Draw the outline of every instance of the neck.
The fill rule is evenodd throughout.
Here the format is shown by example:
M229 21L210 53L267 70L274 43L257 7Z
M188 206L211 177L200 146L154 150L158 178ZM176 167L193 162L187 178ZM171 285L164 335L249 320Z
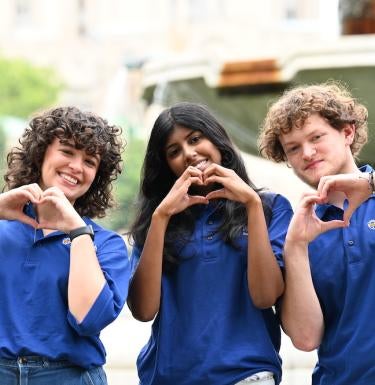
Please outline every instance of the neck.
M345 199L347 199L346 195L342 192L338 191L333 191L328 194L328 203L337 207L344 209L344 203Z
M328 202L333 205L342 209L344 209L344 202L347 198L347 197L343 192L339 191L333 191L328 194ZM337 174L360 174L361 172L358 168L354 160L351 156L351 160L347 166Z

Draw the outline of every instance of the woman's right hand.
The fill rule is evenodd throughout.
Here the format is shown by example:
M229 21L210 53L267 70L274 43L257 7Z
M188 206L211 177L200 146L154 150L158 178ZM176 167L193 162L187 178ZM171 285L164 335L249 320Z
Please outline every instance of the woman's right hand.
M34 183L34 184L25 185L0 194L0 218L10 220L18 220L31 226L37 229L38 225L37 221L27 215L23 211L24 207L29 201L33 204L38 204L42 196L43 192L38 184Z
M159 205L156 210L158 214L166 217L170 217L186 209L186 208L196 204L208 204L208 200L205 196L191 195L187 192L192 184L200 185L204 186L202 175L202 171L190 165L176 181L170 191Z

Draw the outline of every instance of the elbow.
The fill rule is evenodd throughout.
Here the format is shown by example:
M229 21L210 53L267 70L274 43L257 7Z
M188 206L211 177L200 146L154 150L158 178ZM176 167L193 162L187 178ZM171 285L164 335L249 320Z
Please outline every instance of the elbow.
M293 345L299 350L306 352L310 352L315 350L319 347L320 343L321 342L317 340L312 338L291 338Z
M152 313L146 314L148 313L134 312L132 310L132 314L135 319L142 322L147 322L151 321L155 318L156 314L157 313L150 314Z
M282 294L282 289L278 290L271 291L267 293L263 290L262 291L258 290L252 289L249 287L250 296L255 307L259 309L266 309L271 307L275 305L277 301Z
M305 325L305 327L301 327L301 324L297 325L289 325L286 327L285 319L281 321L284 332L288 335L292 342L295 348L304 352L311 352L314 350L318 349L322 341L324 330L324 326L314 325Z
M283 328L285 333L289 336L293 344L297 349L302 351L309 352L316 350L320 346L322 337L322 331L312 328L307 328L303 330L299 328L293 332L285 328L283 323Z
M277 299L273 297L267 298L259 296L252 296L252 301L255 307L256 307L259 309L266 309L271 307L275 304L276 300Z
M155 317L157 313L157 311L148 310L144 309L140 309L135 306L132 306L132 303L128 300L127 304L132 314L133 318L134 318L139 321L143 322L147 322L152 321Z

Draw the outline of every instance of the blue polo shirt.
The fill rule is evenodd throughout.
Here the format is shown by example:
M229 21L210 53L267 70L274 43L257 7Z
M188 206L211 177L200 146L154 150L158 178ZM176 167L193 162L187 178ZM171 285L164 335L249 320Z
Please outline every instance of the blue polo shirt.
M309 246L309 255L313 282L324 314L325 330L322 342L318 350L318 362L313 374L313 385L371 385L375 383L375 237L375 195L366 200L354 213L347 228L332 230L319 236ZM317 215L324 221L342 218L343 210L331 205L322 205L317 207ZM365 172L372 170L368 166L360 169Z
M148 342L139 355L137 363L141 385L230 385L260 371L270 371L274 373L277 385L281 379L281 361L278 353L280 345L280 327L272 309L260 310L254 306L249 295L247 279L247 229L244 229L236 248L225 243L215 231L220 223L220 218L215 211L217 206L214 202L203 207L190 240L181 250L179 254L180 263L173 273L162 275L162 289L160 310L152 325L152 333ZM279 194L275 199L271 221L269 227L269 235L274 253L280 265L282 265L282 247L292 212L289 202ZM135 247L132 254L133 262L137 263L141 252L140 248Z
M118 235L101 227L88 218L83 218L86 223L93 226L95 234L95 245L99 262L106 279L106 283L98 297L82 322L78 323L68 309L67 294L70 253L70 241L66 234L56 231L44 237L41 230L35 230L30 226L17 221L0 220L0 359L14 359L18 356L39 355L54 360L65 360L87 369L105 364L105 350L99 338L100 331L117 317L126 300L130 273L130 265L124 240ZM25 211L32 215L30 206Z

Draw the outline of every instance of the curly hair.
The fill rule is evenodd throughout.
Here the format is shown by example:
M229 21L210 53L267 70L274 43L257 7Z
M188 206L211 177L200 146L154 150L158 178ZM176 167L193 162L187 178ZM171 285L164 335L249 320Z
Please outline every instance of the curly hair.
M358 102L351 94L345 86L338 82L332 81L320 84L300 86L286 91L270 108L262 125L258 142L258 146L261 154L265 157L273 160L277 162L282 162L288 160L279 139L280 135L288 133L295 127L302 127L307 118L316 113L326 120L335 129L341 131L346 124L355 124L355 134L351 149L352 154L356 158L362 148L367 141L367 124L368 112L366 107Z
M4 178L6 183L4 190L12 189L26 184L39 183L41 179L41 171L46 150L56 137L63 143L74 142L76 148L85 151L90 155L95 154L100 155L100 163L95 178L88 191L76 200L74 207L81 216L96 217L104 217L106 209L114 206L114 200L112 194L112 183L121 172L122 168L121 154L123 149L123 143L121 137L122 131L120 127L108 124L106 120L90 112L84 112L75 107L60 107L45 112L33 118L19 140L19 146L12 148L7 157L8 168Z

